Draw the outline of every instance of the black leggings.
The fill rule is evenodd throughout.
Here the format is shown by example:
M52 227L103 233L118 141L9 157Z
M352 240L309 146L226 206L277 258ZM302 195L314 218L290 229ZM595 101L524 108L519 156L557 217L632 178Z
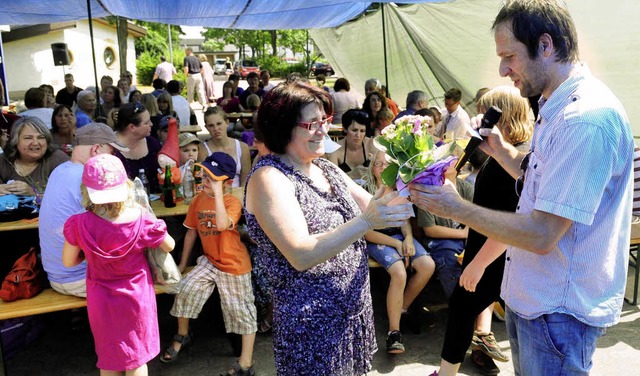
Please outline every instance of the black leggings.
M441 357L448 362L454 364L462 362L471 343L477 316L499 298L504 268L505 258L504 253L487 267L482 277L476 287L476 291L472 293L457 284L449 300L449 315ZM476 255L468 255L465 250L465 259L469 256L469 262Z

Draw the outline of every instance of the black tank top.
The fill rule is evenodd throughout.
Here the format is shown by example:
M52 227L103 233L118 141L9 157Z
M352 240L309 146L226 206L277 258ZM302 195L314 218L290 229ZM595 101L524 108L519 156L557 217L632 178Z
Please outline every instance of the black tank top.
M338 167L346 173L348 173L352 171L350 167L346 162L346 155L347 149L346 144L345 142L343 161ZM367 159L364 143L362 145L362 149L364 160L364 161L362 165L365 167L369 167L370 162L371 161Z

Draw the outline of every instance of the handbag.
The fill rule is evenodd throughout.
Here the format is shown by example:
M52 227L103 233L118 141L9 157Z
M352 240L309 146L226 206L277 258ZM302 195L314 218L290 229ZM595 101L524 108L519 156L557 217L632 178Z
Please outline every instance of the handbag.
M0 299L6 302L10 302L20 299L28 299L38 294L43 288L43 271L41 266L38 261L36 248L32 247L27 253L19 258L14 264L11 270L2 282L2 286L0 290Z
M170 293L177 293L178 285L182 278L182 276L173 258L169 253L165 252L158 248L148 248L145 253L152 275L154 283L162 285L172 285L175 286L167 291ZM143 184L137 176L134 180L134 199L138 204L147 209L149 213L154 214L148 200L148 197Z

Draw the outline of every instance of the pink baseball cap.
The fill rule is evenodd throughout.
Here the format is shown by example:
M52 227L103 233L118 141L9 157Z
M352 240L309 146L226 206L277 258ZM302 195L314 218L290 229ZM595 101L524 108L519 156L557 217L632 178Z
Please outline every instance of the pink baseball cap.
M123 202L127 200L129 195L129 189L127 185L128 177L125 169L120 159L112 155L106 154L100 154L89 159L85 164L82 177L82 182L87 188L89 197L94 204L103 204L108 203Z

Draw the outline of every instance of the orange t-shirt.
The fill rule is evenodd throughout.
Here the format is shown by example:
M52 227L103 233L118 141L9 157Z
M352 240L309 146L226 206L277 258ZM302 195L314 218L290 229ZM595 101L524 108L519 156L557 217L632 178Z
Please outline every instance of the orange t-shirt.
M190 229L196 229L201 240L206 257L215 267L224 272L236 275L244 274L251 271L251 262L247 249L240 239L240 235L236 227L242 213L242 205L239 199L229 194L224 194L224 205L228 216L234 224L234 229L219 230L216 226L215 200L203 191L194 198L189 207L188 213L184 222L184 226Z
M396 117L399 112L399 108L397 104L390 98L386 98L387 105L394 115Z

